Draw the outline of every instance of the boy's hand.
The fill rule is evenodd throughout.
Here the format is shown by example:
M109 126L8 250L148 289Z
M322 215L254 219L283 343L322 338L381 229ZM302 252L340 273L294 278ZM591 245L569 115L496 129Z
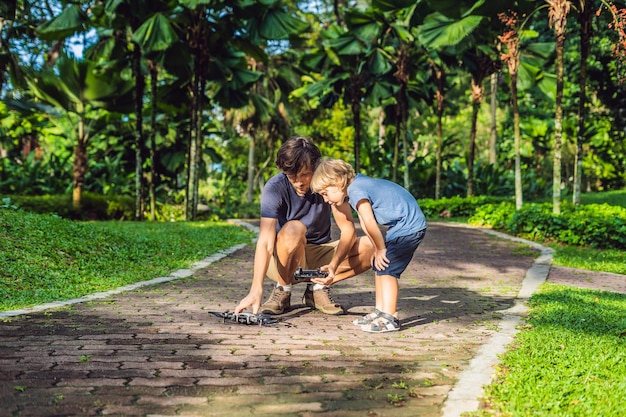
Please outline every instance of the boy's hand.
M377 250L374 255L373 262L375 269L379 271L382 270L386 269L389 265L389 260L386 255L386 248L378 250Z

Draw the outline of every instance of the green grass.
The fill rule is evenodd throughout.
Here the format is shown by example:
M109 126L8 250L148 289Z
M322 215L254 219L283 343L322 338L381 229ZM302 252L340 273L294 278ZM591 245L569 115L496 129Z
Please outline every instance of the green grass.
M626 295L614 293L572 288L545 283L531 299L531 311L523 330L517 335L514 342L502 357L495 380L485 389L484 410L466 414L472 416L527 416L548 417L587 416L620 417L626 415L626 403L623 398L626 393Z
M581 194L581 204L604 204L604 203L617 206L626 207L626 189L622 190L612 191L605 192L595 193L589 193Z
M589 248L569 246L552 246L555 250L553 257L553 265L560 266L583 269L594 271L607 272L626 275L626 251L614 250L602 250Z
M48 302L73 298L167 275L178 269L190 267L193 263L224 249L239 243L250 243L253 236L248 230L225 223L207 222L154 223L146 222L75 222L50 215L41 215L0 207L0 311L12 310Z

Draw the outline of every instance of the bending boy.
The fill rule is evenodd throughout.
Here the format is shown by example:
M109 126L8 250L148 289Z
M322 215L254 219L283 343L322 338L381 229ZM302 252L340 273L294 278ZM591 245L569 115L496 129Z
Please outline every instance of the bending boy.
M376 249L371 263L375 272L376 304L372 313L354 321L354 324L361 326L362 330L369 332L380 332L397 331L400 327L397 311L398 281L411 260L415 251L425 236L427 225L425 217L415 198L404 188L390 181L372 178L361 174L356 175L352 167L344 161L333 159L320 161L311 180L311 189L321 195L333 208L340 209L347 206L346 195L350 206L358 212L362 227ZM379 225L389 226L384 238Z

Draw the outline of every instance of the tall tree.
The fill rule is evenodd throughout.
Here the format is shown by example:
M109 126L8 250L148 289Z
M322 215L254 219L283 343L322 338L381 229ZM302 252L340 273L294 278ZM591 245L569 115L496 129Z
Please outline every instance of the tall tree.
M262 72L249 69L249 58L259 61L265 61L267 56L261 45L268 40L285 40L307 28L307 23L300 20L278 0L265 2L240 2L226 3L219 0L178 0L184 11L177 17L186 45L180 45L189 49L191 78L187 92L191 99L191 127L188 161L188 172L186 202L186 219L191 220L196 218L198 199L198 188L204 143L203 128L205 121L204 112L208 105L219 106L225 109L238 108L249 103L249 89L263 76Z
M483 51L487 48L482 44L481 35L475 35L485 17L480 9L485 3L481 1L473 2L459 2L428 3L437 11L427 16L422 24L415 30L422 45L428 50L434 49L440 53L442 58L447 54L459 57L472 74L472 100L473 106L472 125L470 135L470 151L468 157L468 195L472 195L473 177L473 160L477 114L483 91L482 80L496 70L493 63ZM437 81L438 91L437 96L438 100L437 105L444 103L442 79ZM443 76L442 67L438 61L432 61L431 66L435 64L434 70L435 74L440 73L439 77ZM443 142L443 135L438 135L438 158L441 158ZM444 108L438 109L438 118L442 116ZM441 160L437 164L439 174L441 169Z
M353 146L355 171L360 172L360 163L362 135L362 110L366 97L376 75L388 71L390 67L381 50L375 47L381 32L381 25L376 19L372 11L362 11L352 7L344 13L345 28L334 25L324 32L321 45L313 49L302 58L302 66L310 72L309 82L291 94L295 97L308 97L325 107L333 106L341 97L345 103L349 104L351 110L354 132Z
M553 182L552 186L553 214L560 214L562 170L562 128L563 110L564 56L565 33L568 14L571 6L571 2L567 0L546 0L549 6L549 25L554 28L556 40L556 84L555 122L554 143L553 150L554 154L553 167Z
M518 210L522 208L523 202L520 147L521 147L520 119L517 86L518 76L518 72L520 64L520 29L522 25L516 12L512 12L499 14L500 19L504 24L506 31L498 38L504 48L502 52L502 59L507 64L510 79L511 103L513 114L515 165L515 197L516 207Z
M133 86L131 82L121 79L119 74L110 71L105 72L90 60L76 60L63 55L57 60L56 68L49 68L39 72L29 71L27 78L31 90L38 99L55 107L64 113L70 122L76 125L73 168L73 188L72 201L75 208L81 208L83 183L87 169L87 147L92 133L89 113L89 109L100 108L118 111L128 108L129 96Z
M484 80L499 69L499 62L488 55L476 50L477 53L472 52L464 54L465 59L465 64L468 68L471 75L471 94L472 110L469 143L469 152L467 162L468 171L467 186L467 196L471 198L474 194L474 166L476 147L476 142L478 115L484 95Z
M591 0L579 0L578 20L580 33L580 60L578 110L578 122L576 138L576 146L574 172L573 197L573 204L577 206L580 202L582 175L583 146L585 141L585 135L586 107L587 97L586 90L588 59L590 52L590 47L593 30L592 20L594 15L592 8Z

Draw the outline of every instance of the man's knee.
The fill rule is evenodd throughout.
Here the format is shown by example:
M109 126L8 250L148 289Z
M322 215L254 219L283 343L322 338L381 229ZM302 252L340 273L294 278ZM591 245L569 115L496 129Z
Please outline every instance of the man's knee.
M306 245L306 226L300 221L296 220L292 220L283 225L280 230L277 236L277 243L286 247L294 248L300 245Z
M360 255L362 255L369 256L374 254L375 248L373 244L369 238L365 236L358 238L356 246L357 250Z

